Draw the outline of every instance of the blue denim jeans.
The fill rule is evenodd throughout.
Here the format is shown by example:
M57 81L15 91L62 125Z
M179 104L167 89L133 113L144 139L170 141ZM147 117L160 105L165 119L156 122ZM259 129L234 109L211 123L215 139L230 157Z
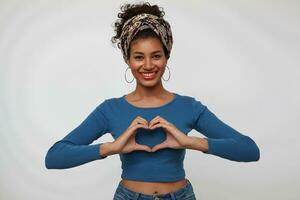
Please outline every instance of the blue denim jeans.
M117 188L115 192L113 200L196 200L192 185L188 179L185 180L187 180L187 184L181 188L173 192L168 193L164 194L154 194L152 195L140 193L130 190L126 188L120 183L119 183Z

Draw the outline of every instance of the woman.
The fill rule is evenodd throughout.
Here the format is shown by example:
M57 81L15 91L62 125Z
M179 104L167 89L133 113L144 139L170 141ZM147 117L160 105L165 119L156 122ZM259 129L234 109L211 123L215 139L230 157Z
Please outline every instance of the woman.
M161 83L169 59L173 41L170 24L163 19L164 13L158 6L147 3L141 4L126 4L121 7L122 12L118 14L119 19L115 24L116 35L111 39L114 44L118 41L118 46L122 51L124 60L130 69L136 81L136 89L130 93L117 98L106 99L98 105L82 123L61 140L55 143L49 150L46 156L45 164L48 169L60 169L78 166L91 161L102 159L115 154L119 154L122 165L122 179L119 183L114 195L114 200L125 199L196 199L191 182L186 178L183 163L186 149L193 149L234 161L247 162L259 160L260 152L255 142L248 136L242 134L229 126L216 117L210 110L197 99L166 90ZM111 133L115 141L91 145L92 142L106 133ZM193 128L208 138L202 138L187 135Z

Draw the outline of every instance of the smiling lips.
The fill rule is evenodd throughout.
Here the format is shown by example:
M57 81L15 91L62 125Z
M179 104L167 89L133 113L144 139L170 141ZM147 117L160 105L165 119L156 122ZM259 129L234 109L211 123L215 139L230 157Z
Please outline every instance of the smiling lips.
M148 79L154 79L157 72L158 71L153 71L155 72L143 72L141 73L144 79L150 80Z

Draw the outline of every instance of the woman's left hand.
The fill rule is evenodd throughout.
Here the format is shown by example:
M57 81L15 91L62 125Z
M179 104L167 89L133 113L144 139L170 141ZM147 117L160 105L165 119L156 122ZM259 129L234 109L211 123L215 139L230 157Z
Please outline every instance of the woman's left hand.
M191 141L191 137L188 136L183 133L179 130L171 123L166 120L160 116L157 116L149 122L149 129L155 129L159 127L162 127L166 132L166 140L163 142L153 147L152 148L152 152L154 152L160 149L167 148L182 149L187 148L187 146Z

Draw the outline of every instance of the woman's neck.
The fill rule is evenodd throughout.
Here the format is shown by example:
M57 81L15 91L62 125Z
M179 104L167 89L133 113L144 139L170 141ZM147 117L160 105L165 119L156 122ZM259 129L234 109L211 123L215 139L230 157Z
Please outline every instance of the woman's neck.
M146 87L141 85L137 85L136 89L132 92L129 94L133 97L135 97L141 99L149 99L162 98L171 94L172 93L168 91L161 85L163 84L158 84L158 85L151 87Z

